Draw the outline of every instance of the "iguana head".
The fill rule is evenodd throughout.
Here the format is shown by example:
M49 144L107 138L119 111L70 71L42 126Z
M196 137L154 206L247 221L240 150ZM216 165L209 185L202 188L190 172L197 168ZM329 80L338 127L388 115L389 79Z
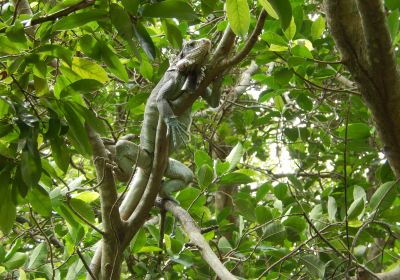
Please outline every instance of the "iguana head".
M177 60L176 65L179 71L189 71L193 70L197 68L201 68L205 62L207 58L211 48L211 41L205 38L197 40L191 40L184 43L182 50L179 55Z

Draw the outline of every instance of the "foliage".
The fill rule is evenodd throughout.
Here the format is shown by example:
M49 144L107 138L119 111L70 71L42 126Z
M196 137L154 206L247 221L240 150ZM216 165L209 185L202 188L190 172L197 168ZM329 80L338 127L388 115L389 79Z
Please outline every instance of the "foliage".
M83 262L89 262L93 254L93 245L102 237L87 222L100 227L100 204L90 145L84 123L88 124L103 137L115 140L128 133L139 135L146 99L167 68L172 55L177 53L184 39L209 38L216 42L229 22L238 39L236 46L239 50L253 29L259 12L265 8L269 13L260 39L243 62L224 76L221 90L225 93L219 111L208 111L204 101L198 100L193 107L194 121L190 143L174 156L193 168L198 181L175 195L180 206L187 210L202 228L217 227L204 235L230 271L246 279L261 277L265 279L343 279L346 272L354 274L358 264L374 270L393 267L398 263L399 185L386 161L370 114L355 87L341 81L351 79L342 64L326 25L320 1L296 0L274 1L226 0L226 14L223 1L204 0L198 1L175 0L157 1L132 0L114 1L101 0L51 21L43 21L28 28L29 23L75 5L81 1L30 1L34 16L17 13L13 4L2 2L0 21L0 200L0 277L5 278L18 274L21 279L83 279L86 272ZM138 232L125 253L122 278L164 275L165 279L211 279L214 273L190 244L184 232L169 213L166 220L165 250L158 248L159 226L149 223ZM229 99L242 72L246 70L252 59L260 67L252 77L253 86L233 101ZM396 1L386 1L388 23L395 48L399 42L399 6ZM384 240L378 259L369 259L371 251L380 243L376 240ZM228 189L225 204L219 209L217 201L223 187ZM349 269L345 258L351 252L353 263ZM118 192L123 193L127 185L118 183Z

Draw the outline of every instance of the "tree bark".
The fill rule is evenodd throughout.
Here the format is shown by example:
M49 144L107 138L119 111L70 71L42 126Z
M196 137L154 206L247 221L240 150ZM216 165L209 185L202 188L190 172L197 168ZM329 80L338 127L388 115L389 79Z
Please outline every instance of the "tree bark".
M331 33L342 56L342 60L349 70L355 81L365 101L373 116L377 130L383 145L383 150L396 176L400 178L400 109L400 79L390 36L386 21L382 0L325 0L326 14Z

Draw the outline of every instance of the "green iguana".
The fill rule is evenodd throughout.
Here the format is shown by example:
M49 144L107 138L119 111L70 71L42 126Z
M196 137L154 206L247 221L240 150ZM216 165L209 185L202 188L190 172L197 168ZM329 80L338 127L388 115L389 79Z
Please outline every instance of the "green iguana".
M149 178L155 145L155 140L159 115L163 119L167 127L167 136L170 141L170 152L175 150L182 143L189 139L188 131L191 123L191 108L187 108L184 113L178 116L174 114L170 101L179 104L179 100L189 94L193 94L202 77L202 68L206 62L212 43L207 39L202 39L185 42L182 50L151 93L145 106L144 119L140 135L140 147L132 142L124 139L118 141L116 145L116 162L119 168L119 178L126 182L131 177L133 166L137 165L138 169L130 184L128 192L120 207L120 212L123 219L127 219L137 206L143 194ZM160 194L163 197L169 197L170 193L179 190L193 180L194 176L192 171L182 163L173 159L169 160L165 175L169 180L163 183ZM207 90L202 96L212 107L218 106L220 96L214 96Z

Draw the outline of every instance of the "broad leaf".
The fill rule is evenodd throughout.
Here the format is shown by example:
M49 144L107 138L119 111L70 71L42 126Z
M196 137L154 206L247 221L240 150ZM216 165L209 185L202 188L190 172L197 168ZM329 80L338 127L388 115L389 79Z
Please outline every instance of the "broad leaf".
M74 14L71 14L58 20L53 26L53 31L64 30L73 29L77 27L81 26L89 22L102 19L107 16L107 12L104 10L97 9L95 10L87 11Z
M111 72L119 78L126 83L128 82L128 75L124 66L120 61L116 54L115 54L105 42L102 42L100 46L101 50L101 56L103 60L106 64Z
M292 10L291 5L289 0L269 0L270 3L274 10L278 15L281 22L281 26L283 30L286 30L290 24L290 23L292 19Z
M370 208L374 211L379 209L381 211L386 209L390 207L396 198L397 193L397 189L399 185L399 184L393 181L391 181L383 184L378 188L372 196L370 200Z
M160 2L151 4L143 5L142 16L147 17L173 18L184 20L191 20L197 17L191 6L187 2L179 0L168 0Z
M231 151L229 155L227 156L226 161L229 162L229 169L227 170L228 172L235 168L236 166L240 161L243 156L244 152L244 150L242 145L239 141Z
M226 7L227 17L231 28L234 33L243 37L247 34L249 28L250 22L250 13L248 5L247 0L226 0Z
M317 256L313 255L307 255L302 257L301 256L300 260L305 266L310 274L312 275L314 279L323 279L325 274L325 266L326 266Z

